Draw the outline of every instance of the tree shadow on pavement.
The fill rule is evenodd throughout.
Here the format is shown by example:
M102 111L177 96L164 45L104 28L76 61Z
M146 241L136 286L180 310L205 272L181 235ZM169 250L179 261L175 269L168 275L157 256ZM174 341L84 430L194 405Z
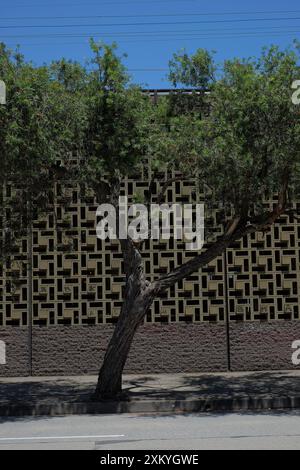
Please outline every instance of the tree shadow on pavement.
M126 391L130 397L136 397L143 396L149 398L182 399L195 396L200 398L213 397L232 398L236 397L261 396L270 396L274 397L279 396L300 396L300 375L296 375L291 371L267 371L265 372L239 373L203 374L182 374L176 382L170 381L169 384L167 379L157 382L149 377L147 382L141 380L138 382L131 381L130 386L126 387Z
M147 400L188 400L198 399L258 397L300 397L300 375L292 371L266 371L268 372L199 374L170 374L135 376L126 376L124 382L124 392L122 396L122 401ZM5 409L10 406L26 408L37 404L43 406L59 405L65 403L89 403L96 384L96 378L85 379L79 378L38 378L22 380L12 379L0 379L0 414L4 415L0 420L8 420L13 418L6 417ZM32 415L30 419L37 419Z

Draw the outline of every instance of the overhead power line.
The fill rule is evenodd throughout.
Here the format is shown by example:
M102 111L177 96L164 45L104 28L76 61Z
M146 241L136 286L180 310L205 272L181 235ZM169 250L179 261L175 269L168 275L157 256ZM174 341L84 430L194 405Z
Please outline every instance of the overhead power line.
M121 15L88 15L66 16L37 16L1 17L1 20L27 20L66 19L76 19L109 18L133 18L156 17L180 17L211 16L245 15L268 14L285 14L300 13L300 10L266 10L262 11L238 11L218 12L208 13L210 12L200 13L175 13L153 14L143 14Z
M148 6L147 1L135 0L127 0L125 1L107 1L101 2L100 6L109 5L109 6L114 5L121 5L138 4L142 6ZM37 7L41 6L41 3L33 3L27 4L21 3L23 4L14 4L13 7L16 8L20 8ZM59 2L59 6L69 6L73 7L78 6L82 6L82 1L74 2L74 0L71 2ZM151 0L151 4L172 3L178 3L183 1L181 0ZM99 6L99 2L95 2L87 1L83 6L91 5L95 6ZM184 0L185 2L189 2L193 3L199 0ZM51 7L55 6L54 2L51 2ZM1 6L1 8L5 8L5 6ZM6 5L9 7L11 5Z
M258 31L263 30L267 32L274 29L279 29L282 31L282 26L269 26L266 30L264 26L256 26L252 27L248 27L245 31L245 28L234 28L236 29L228 28L210 28L203 30L199 31L199 29L165 30L155 30L133 31L104 32L84 33L46 33L51 37L56 36L60 37L73 36L83 37L88 36L91 34L100 34L106 37L121 37L136 36L138 37L148 35L180 34L189 33L187 34L195 33L226 32L230 32L235 33L247 31ZM298 28L300 25L290 25L289 28ZM40 33L33 35L39 37Z
M300 20L300 17L288 17L272 18L266 17L268 18L250 18L236 19L214 20L190 21L161 22L145 22L123 23L113 23L91 24L74 24L52 25L10 25L0 26L1 29L5 29L44 28L68 28L72 27L76 28L81 27L107 27L130 26L144 26L153 25L157 26L164 25L178 25L197 24L238 23L258 22L267 21L287 21Z
M262 32L260 33L248 32L236 34L229 33L227 34L222 33L218 34L204 35L187 35L183 37L180 37L177 35L173 37L168 37L160 39L159 38L141 39L128 39L122 40L122 43L130 43L134 42L138 43L142 41L143 42L161 42L178 41L193 40L197 39L201 40L212 39L223 39L248 38L250 37L254 39L257 37L275 37L289 35L293 36L300 33L300 29L297 30L281 32L283 31L269 32Z
M130 31L108 32L97 31L91 32L84 32L80 33L76 32L56 33L58 32L48 33L20 34L2 34L3 37L10 38L37 38L41 37L54 38L66 38L68 37L73 38L78 37L87 38L95 36L100 36L104 38L117 39L137 38L141 40L147 36L164 37L168 35L185 36L199 34L204 35L228 33L232 35L248 33L264 33L271 34L278 31L281 32L298 32L300 28L300 25L289 25L284 30L282 26L270 26L266 28L263 26L255 26L246 28L238 28L234 29L230 28L210 28L203 30L196 29L168 30L162 30Z
M212 32L207 34L203 33L185 33L187 34L174 33L171 35L165 35L159 38L159 34L149 37L145 36L141 37L136 35L129 35L119 39L124 43L133 42L157 42L176 41L181 40L179 41L194 39L219 39L224 38L261 37L265 36L274 37L282 35L294 35L300 33L300 26L296 30L263 31L240 31L236 33L229 30L222 32ZM93 32L95 33L73 34L51 34L45 35L42 37L58 39L56 38L81 38L85 39L92 36L95 37L100 36L99 32ZM24 35L22 36L16 35L5 36L10 39L27 38L38 38L42 35ZM62 44L55 42L56 43L51 42L50 45ZM78 42L75 44L82 44L82 42ZM101 39L105 36L101 35ZM68 43L72 45L76 43ZM26 46L30 44L22 44ZM35 45L41 45L39 43Z

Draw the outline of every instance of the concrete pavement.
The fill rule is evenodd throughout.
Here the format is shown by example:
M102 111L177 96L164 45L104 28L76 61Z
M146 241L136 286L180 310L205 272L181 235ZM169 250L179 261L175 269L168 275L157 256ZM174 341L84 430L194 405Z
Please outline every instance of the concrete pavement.
M54 450L58 449L69 450L148 450L187 450L230 449L300 449L300 413L295 411L286 413L232 414L221 414L157 415L126 415L76 416L45 418L13 418L0 421L0 451L5 449L16 450Z
M46 377L0 378L0 416L38 416L42 415L53 416L71 414L125 413L162 412L193 412L283 409L300 409L300 370L294 371L272 371L239 373L191 374L132 375L124 377L124 393L121 400L96 403L91 401L91 396L94 390L97 378L93 376L67 377Z

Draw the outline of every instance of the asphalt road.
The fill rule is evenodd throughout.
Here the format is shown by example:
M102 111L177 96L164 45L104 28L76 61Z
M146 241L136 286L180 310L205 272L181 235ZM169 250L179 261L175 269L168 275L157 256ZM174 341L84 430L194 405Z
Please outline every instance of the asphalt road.
M168 450L239 449L300 449L300 412L289 412L291 413L226 414L160 415L121 415L77 416L46 418L0 418L0 450L9 449L15 450L20 449L68 449L129 450L133 449L142 450Z

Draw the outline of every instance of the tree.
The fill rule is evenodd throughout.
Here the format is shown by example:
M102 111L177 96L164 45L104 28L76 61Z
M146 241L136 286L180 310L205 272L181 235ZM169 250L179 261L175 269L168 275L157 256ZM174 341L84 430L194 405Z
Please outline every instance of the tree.
M209 204L218 206L220 219L224 226L224 233L208 243L206 249L196 254L187 262L151 282L147 280L143 260L144 242L130 238L120 239L126 282L121 312L100 370L95 399L116 397L122 391L122 374L135 333L155 299L165 295L166 291L212 261L234 242L257 231L267 232L281 215L288 212L293 215L291 203L299 192L300 136L299 108L292 103L292 82L299 78L299 45L293 50L265 49L259 59L226 61L221 72L217 68L211 52L200 50L191 56L183 52L176 54L170 63L170 79L177 91L155 103L139 88L130 84L129 78L114 45L98 44L92 41L91 45L94 56L91 73L79 64L63 60L40 68L27 63L17 51L14 55L1 44L0 51L0 77L6 82L8 93L6 106L0 106L0 151L2 162L0 176L1 184L12 183L13 193L2 202L2 219L5 236L1 246L1 259L13 252L14 243L30 229L33 220L52 207L54 186L57 181L73 181L94 191L98 202L108 201L114 205L118 221L119 199L126 178L136 176L145 165L150 166L152 177L145 203L152 203L154 184L161 188L156 202L162 202L171 180L160 180L162 170L175 170L181 179L193 178L196 186L209 195ZM192 89L188 94L181 86Z
M82 140L82 120L85 115L82 111L83 106L78 93L78 72L76 76L76 92L69 86L72 74L79 69L76 64L69 64L64 61L55 63L50 66L36 67L30 63L26 63L19 51L13 52L7 49L4 44L0 44L0 77L5 81L7 89L7 104L0 107L0 149L1 161L0 182L4 192L2 200L2 219L3 237L0 247L0 260L5 261L8 256L15 251L18 240L28 235L34 220L43 213L53 209L54 182L71 178L69 164L70 156L78 151ZM81 76L84 75L80 66ZM63 80L67 75L69 80Z
M141 102L146 106L140 91L136 96L133 104L130 100L132 90L128 89L117 58L113 57L113 74L110 67L113 49L97 49L104 54L98 59L99 73L97 84L102 90L102 95L97 100L97 106L101 105L102 112L97 113L98 131L92 130L94 151L91 152L93 164L101 162L101 172L106 162L113 162L115 180L111 180L109 190L116 207L122 179L142 163L144 157L149 157L155 178L157 168L174 168L180 171L183 179L197 174L196 184L209 189L211 198L217 203L223 217L224 233L187 262L151 283L146 279L142 255L143 245L129 238L120 241L124 257L126 285L122 309L102 365L95 394L95 400L119 395L122 389L122 372L137 328L143 321L154 299L160 297L170 288L212 261L234 242L257 231L267 232L278 218L290 208L290 203L298 190L300 146L299 110L291 102L291 84L299 75L298 52L290 50L280 51L276 46L264 51L259 59L225 61L222 73L217 76L212 54L202 50L197 51L195 56L189 56L185 53L175 55L170 64L170 79L175 86L182 85L193 89L190 101L180 90L149 108L149 99L146 112L141 114L137 104ZM164 181L159 199L162 200L170 182ZM276 203L266 209L266 202L277 198ZM103 135L108 137L109 149L102 139ZM118 117L116 127L112 124L117 111ZM140 131L147 127L147 135ZM151 184L148 195L151 201ZM128 133L124 140L124 128Z

